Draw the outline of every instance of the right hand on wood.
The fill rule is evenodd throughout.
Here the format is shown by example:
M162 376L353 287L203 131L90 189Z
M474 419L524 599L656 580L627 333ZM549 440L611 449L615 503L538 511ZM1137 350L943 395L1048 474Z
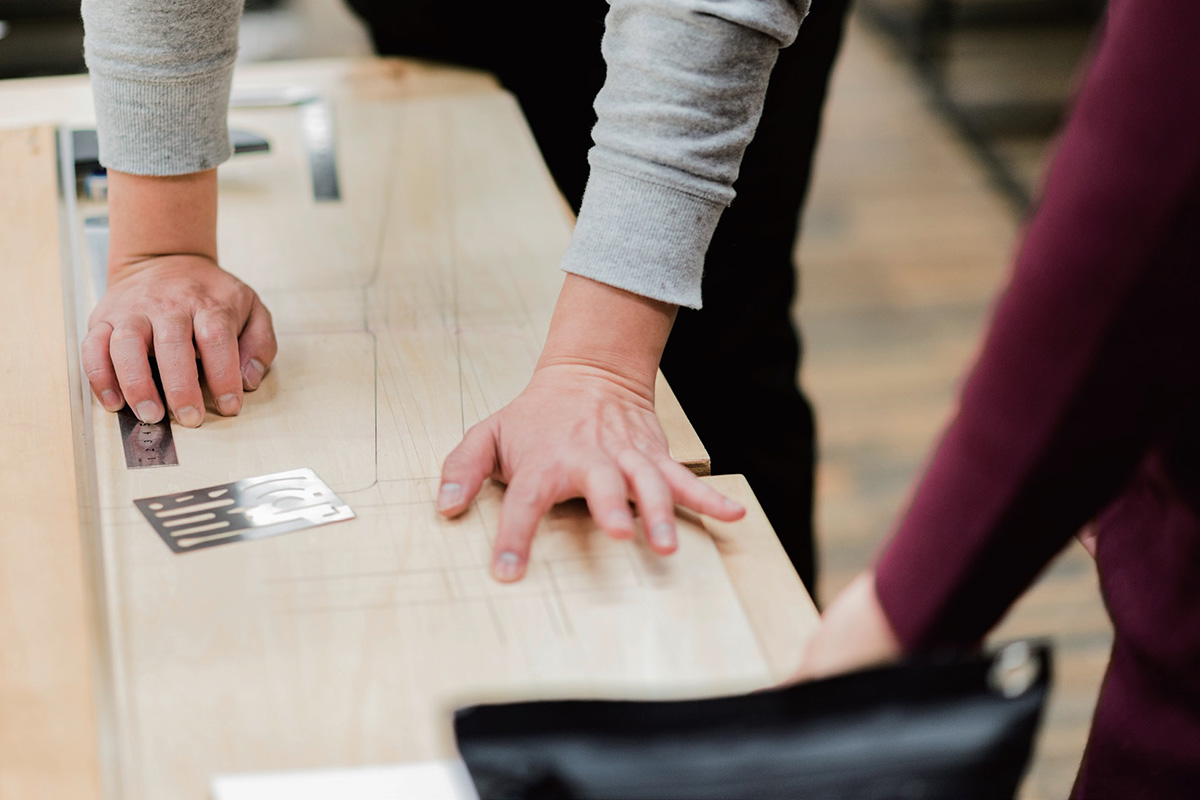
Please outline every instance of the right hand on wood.
M270 314L252 289L212 261L201 255L170 255L145 259L110 275L110 285L90 318L88 332L82 344L82 362L94 393L107 410L116 411L128 404L142 422L157 422L164 417L164 405L153 380L150 359L156 360L167 404L176 420L186 427L197 427L203 422L205 405L200 382L200 368L220 414L236 415L242 406L242 392L256 389L276 354L276 342Z
M674 511L676 503L724 521L738 520L745 512L670 457L666 437L654 412L652 384L648 389L593 364L556 362L539 366L526 390L506 407L469 430L461 444L445 459L437 509L449 518L464 512L488 476L508 484L502 505L492 564L493 575L500 581L518 581L525 572L536 525L555 503L583 496L596 523L615 539L634 537L635 525L629 502L634 501L642 517L650 548L666 556L677 548Z

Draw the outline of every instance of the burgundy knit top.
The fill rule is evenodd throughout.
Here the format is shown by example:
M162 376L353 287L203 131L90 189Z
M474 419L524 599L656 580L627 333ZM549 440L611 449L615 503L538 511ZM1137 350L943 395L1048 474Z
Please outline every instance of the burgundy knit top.
M876 569L880 602L907 650L977 643L1084 523L1099 517L1098 566L1118 638L1075 796L1093 798L1200 797L1200 0L1112 0L1094 59L1064 133L1020 255L954 419Z

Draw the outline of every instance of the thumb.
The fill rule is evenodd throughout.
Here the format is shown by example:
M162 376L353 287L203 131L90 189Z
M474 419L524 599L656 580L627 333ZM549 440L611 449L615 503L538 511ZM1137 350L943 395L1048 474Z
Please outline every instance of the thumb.
M496 471L498 463L497 438L495 434L495 423L489 419L470 428L462 441L447 457L443 466L437 504L438 512L448 517L453 517L463 512L479 491L484 480Z

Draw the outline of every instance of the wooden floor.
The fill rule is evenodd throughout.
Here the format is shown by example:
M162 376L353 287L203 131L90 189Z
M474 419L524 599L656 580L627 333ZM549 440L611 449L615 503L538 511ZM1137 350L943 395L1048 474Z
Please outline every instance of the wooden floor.
M1004 278L1020 224L1004 201L989 190L985 174L926 103L922 90L907 68L874 33L852 24L835 78L815 179L799 248L802 287L797 309L807 348L801 380L816 404L820 441L818 507L822 573L819 596L826 602L864 566L889 529L953 407L956 388L974 352L994 296ZM1095 572L1083 549L1074 543L996 632L994 642L1032 636L1050 638L1056 653L1056 687L1023 800L1064 799L1071 789L1111 642L1111 631L1098 594Z

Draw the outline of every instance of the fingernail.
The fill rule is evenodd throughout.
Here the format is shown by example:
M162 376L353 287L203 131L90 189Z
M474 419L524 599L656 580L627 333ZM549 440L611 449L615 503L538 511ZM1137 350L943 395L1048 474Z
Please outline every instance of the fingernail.
M634 525L633 517L630 512L618 509L609 513L607 517L607 524L611 527L632 532Z
M493 573L498 580L507 582L515 580L520 577L521 567L520 557L516 553L509 551L504 551L495 560L493 568Z
M437 506L439 510L445 510L453 507L457 505L461 502L462 494L462 488L459 484L450 482L442 484L440 488L437 500Z
M201 414L195 406L187 406L176 411L176 418L181 425L191 428L197 427L201 424L202 418Z
M218 408L223 415L230 416L237 414L241 406L239 397L234 392L220 396L217 400L217 404Z
M120 397L113 390L104 390L101 394L101 403L106 410L111 412L119 410L124 404Z
M258 360L252 357L243 368L243 375L246 389L251 390L258 388L265 372L265 366Z
M658 548L663 549L669 548L675 545L674 527L672 523L664 521L653 526L650 533L650 538L653 545Z
M728 498L723 499L724 504L729 510L741 511L745 509L739 504Z
M156 402L147 400L138 404L135 409L136 415L140 421L147 423L157 423L163 418L163 412L161 408Z

